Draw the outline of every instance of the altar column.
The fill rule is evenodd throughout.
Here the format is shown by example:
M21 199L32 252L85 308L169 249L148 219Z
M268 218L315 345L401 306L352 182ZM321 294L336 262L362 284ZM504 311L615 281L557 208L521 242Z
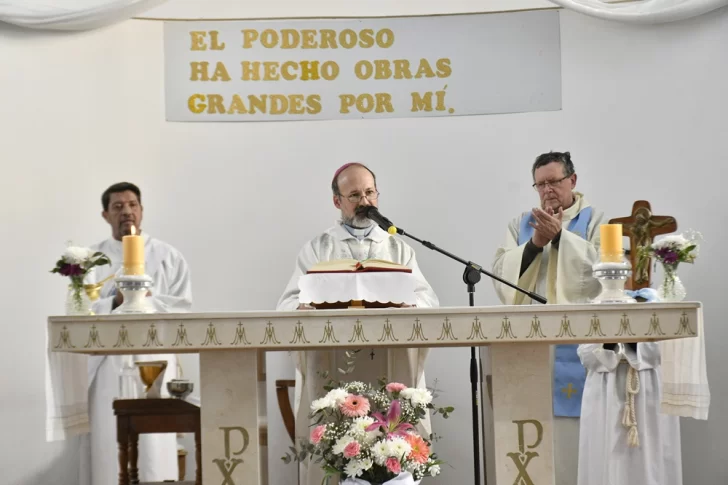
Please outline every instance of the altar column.
M550 354L550 346L545 344L515 344L493 345L489 349L491 354L496 480L497 485L555 485L554 473L552 392Z
M256 350L230 350L200 351L201 411L202 435L203 485L218 484L235 485L239 484L260 485L261 481L258 417L258 359Z

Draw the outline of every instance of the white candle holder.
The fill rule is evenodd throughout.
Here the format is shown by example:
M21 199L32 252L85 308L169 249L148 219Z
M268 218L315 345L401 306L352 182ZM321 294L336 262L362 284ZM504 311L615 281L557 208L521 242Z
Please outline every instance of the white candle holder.
M618 303L636 303L636 300L627 294L624 288L627 281L632 274L632 270L630 262L622 255L619 262L598 262L593 265L593 276L598 279L602 287L602 291L591 303L601 304Z
M124 298L123 303L111 312L115 314L121 313L125 314L144 313L155 313L155 311L148 301L147 294L151 289L153 285L153 281L151 277L147 275L121 275L116 277L115 281L118 289L122 294Z

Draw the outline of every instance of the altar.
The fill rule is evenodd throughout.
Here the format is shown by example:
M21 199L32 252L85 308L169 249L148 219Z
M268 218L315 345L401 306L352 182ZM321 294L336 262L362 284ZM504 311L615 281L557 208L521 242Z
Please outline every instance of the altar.
M491 346L492 385L497 484L554 485L552 387L549 345L561 343L630 342L693 338L698 336L703 309L699 302L671 303L501 306L493 307L397 308L276 312L127 314L84 316L53 316L48 319L49 351L94 354L200 353L202 446L202 484L260 484L258 428L258 351L336 348L439 347Z

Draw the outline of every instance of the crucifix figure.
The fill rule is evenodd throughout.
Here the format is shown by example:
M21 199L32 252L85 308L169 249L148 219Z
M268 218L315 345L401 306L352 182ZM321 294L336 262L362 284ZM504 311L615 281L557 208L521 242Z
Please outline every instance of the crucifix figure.
M651 279L651 266L649 262L637 273L637 260L639 248L648 246L652 243L655 236L675 232L678 224L673 216L656 216L652 214L650 202L642 200L634 202L631 216L611 219L610 224L623 224L623 235L630 238L630 249L629 256L633 271L632 279L627 284L628 289L637 290L649 287Z

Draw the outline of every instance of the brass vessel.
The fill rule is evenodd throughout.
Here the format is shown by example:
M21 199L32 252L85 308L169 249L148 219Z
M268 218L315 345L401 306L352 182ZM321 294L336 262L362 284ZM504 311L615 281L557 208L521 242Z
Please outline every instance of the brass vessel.
M98 300L100 296L100 292L105 283L110 280L116 276L116 274L111 274L111 275L97 283L93 284L85 284L84 289L87 295L92 302Z
M144 392L148 392L156 380L166 369L167 365L167 361L144 361L135 363L139 369L141 381L145 384L146 388Z

